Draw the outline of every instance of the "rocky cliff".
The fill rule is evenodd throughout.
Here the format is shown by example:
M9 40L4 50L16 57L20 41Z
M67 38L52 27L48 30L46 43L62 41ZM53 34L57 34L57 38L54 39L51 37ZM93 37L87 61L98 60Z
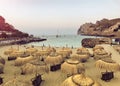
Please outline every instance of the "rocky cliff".
M102 38L86 38L82 39L82 41L81 42L83 47L92 48L96 46L94 45L101 44L112 44L112 40L109 38L104 37Z
M20 31L14 28L14 26L10 25L12 24L7 23L5 19L1 16L0 17L0 37L27 37L28 35L28 34Z
M77 33L79 34L86 35L102 36L110 36L114 37L112 36L119 37L120 37L120 18L115 19L107 20L109 19L103 19L99 21L95 21L97 22L95 24L91 23L86 23L80 26L80 28L79 28Z

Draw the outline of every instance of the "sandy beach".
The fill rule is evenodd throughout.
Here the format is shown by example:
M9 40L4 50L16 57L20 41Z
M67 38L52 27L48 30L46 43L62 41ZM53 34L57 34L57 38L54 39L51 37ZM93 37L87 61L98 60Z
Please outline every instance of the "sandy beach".
M4 84L10 80L14 79L15 75L17 79L23 82L25 82L29 84L29 86L32 86L31 81L31 79L35 76L35 72L34 74L29 74L23 75L19 74L21 73L20 67L21 69L21 67L14 66L14 60L12 61L8 61L7 58L9 56L5 55L4 56L4 51L10 48L11 46L2 46L4 47L0 47L0 56L4 58L6 62L6 64L4 66L4 73L2 74L0 74L1 77L3 77L3 81L4 83L2 84ZM101 72L105 71L106 70L101 70L95 67L95 60L91 57L90 57L87 62L83 63L85 66L85 74L98 82L103 86L119 86L120 84L120 74L118 70L118 72L114 72L114 78L107 82L102 80L101 79ZM67 78L66 74L62 73L61 70L58 70L54 72L49 71L51 72L47 73L44 73L42 76L43 81L42 82L40 86L60 86L63 81ZM103 45L102 45L107 52L111 52L112 54L112 59L118 63L120 64L120 54L110 45L105 44ZM22 44L21 46L19 46L20 51L21 50L25 50L25 48ZM73 51L71 52L76 53L77 48L75 48L71 50ZM90 48L88 49L91 54L93 53L92 48ZM13 46L12 47L17 49L18 47L18 45L11 45ZM36 46L34 47L40 50L41 48L40 46ZM62 48L55 48L57 51ZM4 86L4 85L0 85L3 86ZM18 85L21 86L23 85ZM28 46L27 44L26 46Z
M0 0L0 86L120 86L120 10L119 12L120 6L120 0L76 0Z

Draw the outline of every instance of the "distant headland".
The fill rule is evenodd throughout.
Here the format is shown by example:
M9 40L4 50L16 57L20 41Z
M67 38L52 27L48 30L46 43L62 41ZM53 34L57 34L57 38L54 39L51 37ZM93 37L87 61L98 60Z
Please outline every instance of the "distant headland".
M32 42L37 42L35 41L39 42L37 41L43 41L47 39L37 38L39 37L35 37L32 35L27 34L29 33L25 33L21 31L20 31L17 29L12 25L6 22L7 21L3 18L5 17L0 16L0 45L15 44L24 44Z
M0 17L0 36L1 38L5 38L18 37L28 37L29 35L30 34L26 33L20 31L15 28L13 27L15 26L10 25L12 24L7 23L5 19L1 16Z
M91 23L86 23L80 26L80 27L77 32L77 34L86 35L98 36L113 37L120 37L120 18L115 18L117 19L110 19L112 20L105 19L99 20L101 21L96 21L96 23L95 24Z

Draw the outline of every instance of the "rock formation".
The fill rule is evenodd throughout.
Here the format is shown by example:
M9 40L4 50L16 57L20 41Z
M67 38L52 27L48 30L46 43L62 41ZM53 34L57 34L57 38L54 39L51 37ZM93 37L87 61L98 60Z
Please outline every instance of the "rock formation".
M91 48L95 47L95 45L100 44L111 44L112 42L113 41L109 38L84 38L81 43L82 43L83 48L84 47Z
M14 28L15 27L5 21L5 20L1 15L0 17L0 37L6 37L4 38L9 37L27 37L29 35L26 33L24 33Z
M118 37L120 37L120 18L116 19L111 19L113 20L103 19L101 20L96 22L95 24L91 23L86 23L80 26L80 28L79 28L77 33L79 34L86 35L102 36L110 36L108 37L112 36L113 38L113 36Z

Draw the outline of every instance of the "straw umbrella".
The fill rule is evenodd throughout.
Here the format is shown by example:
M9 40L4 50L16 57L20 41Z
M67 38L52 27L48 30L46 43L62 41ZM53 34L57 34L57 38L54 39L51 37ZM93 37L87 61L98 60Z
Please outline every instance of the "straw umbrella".
M17 59L13 62L15 62L15 66L20 66L25 64L31 61L36 60L36 58L32 56L28 56L23 58L21 57L17 57Z
M16 50L18 51L14 51L8 56L12 57L10 56L17 57L24 55L24 51L22 51Z
M98 60L101 59L107 58L111 58L111 53L106 52L104 49L98 49L93 51L94 57L94 59Z
M47 56L51 53L47 50L40 50L36 52L35 55L38 56Z
M71 57L71 59L73 59L77 60L81 62L86 62L87 60L88 58L89 60L89 55L87 54L72 54Z
M97 45L93 48L93 52L94 51L98 49L104 49L104 47Z
M45 63L50 65L51 66L58 65L56 64L60 64L64 61L63 60L61 55L49 55L49 57L48 55L44 61Z
M26 54L27 52L30 56L31 55L38 51L36 48L32 47L26 49Z
M67 48L63 47L62 49L57 52L57 54L61 55L63 59L69 58L70 56L71 53L72 55L72 50L71 49L66 47Z
M101 55L107 54L107 52L103 49L97 49L93 51L95 53Z
M56 49L52 47L49 47L45 49L42 47L42 49L38 51L34 54L38 59L44 61L45 58L49 55L51 55L49 54L53 52L54 54L56 51Z
M102 72L102 76L101 79L107 81L112 80L110 79L114 78L114 76L113 72L118 71L120 70L120 65L112 60L113 59L106 59L102 60L99 60L95 62L95 66L101 69L107 70L105 71L107 72Z
M35 54L35 56L39 58L39 60L41 56L41 59L46 59L44 57L48 56L49 54L50 56L50 53L54 52L55 54L56 50L54 47L50 47L49 45L49 47L45 49L42 47L42 50L37 51Z
M77 50L77 54L86 54L90 55L90 54L87 48L81 47L83 48L78 48Z
M3 86L32 86L30 83L23 81L17 79L19 78L14 77L14 78L6 82Z
M120 69L120 65L111 59L101 59L103 60L99 60L95 62L95 66L101 69L105 69L107 71L119 71Z
M86 62L90 55L90 53L88 49L83 47L82 48L78 48L76 53L76 57L74 54L72 57L82 62Z
M38 61L33 61L31 62L26 64L21 67L21 74L25 75L26 74L36 73L37 74L38 73L43 74L44 73L48 73L49 72L49 68L48 67L44 62Z
M11 48L8 49L3 52L5 53L3 54L8 55L17 50L18 49L15 49L11 47Z
M91 78L83 74L77 74L75 75L74 75L66 79L60 86L100 86L102 85L98 83Z
M48 65L50 66L50 70L53 71L59 70L61 66L61 64L63 61L63 60L62 56L57 54L58 53L51 53L50 55L45 58L44 62Z
M67 51L68 53L72 54L72 50L71 49L67 47L63 47L62 49L63 51Z
M16 49L12 47L8 49L3 53L6 55L8 55L8 60L14 60L18 57L24 55L24 51L20 51L19 49L19 45L17 49Z
M84 72L85 70L84 65L77 60L75 60L69 59L65 61L61 66L61 70L62 72L67 74L68 75L72 75Z
M49 46L46 50L50 52L56 52L56 50L53 46L52 48L49 44Z

